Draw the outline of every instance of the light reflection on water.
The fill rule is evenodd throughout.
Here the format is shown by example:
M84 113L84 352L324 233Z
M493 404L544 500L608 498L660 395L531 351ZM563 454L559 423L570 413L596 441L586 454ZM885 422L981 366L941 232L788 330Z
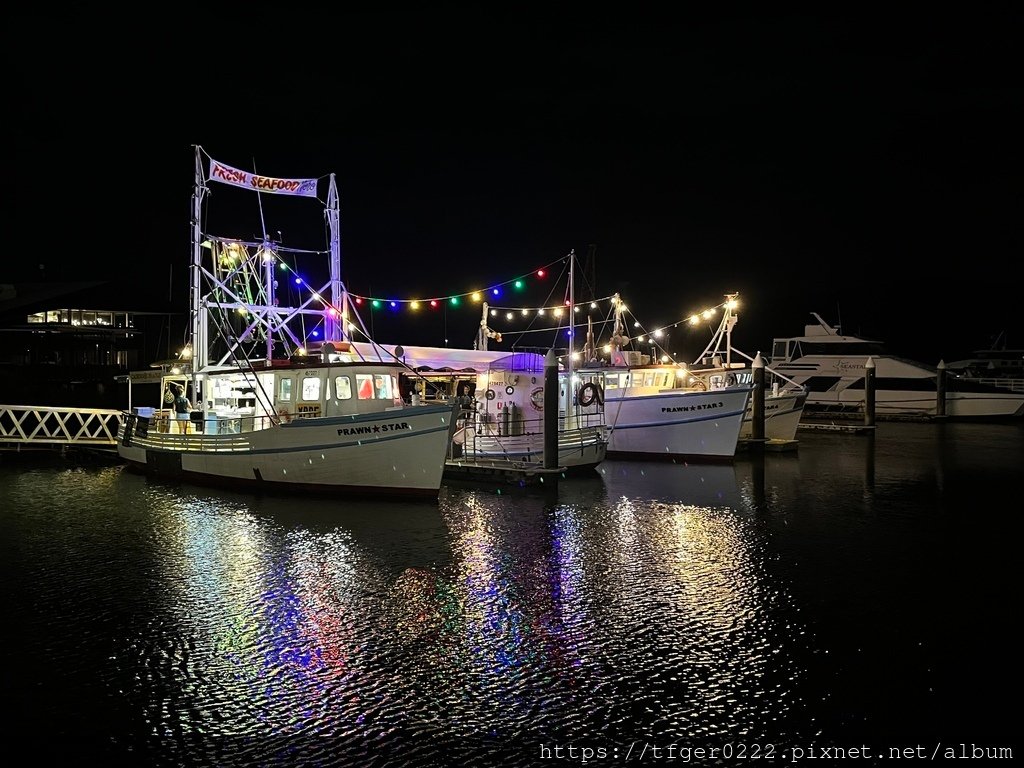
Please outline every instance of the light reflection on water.
M865 622L890 615L879 581L903 575L892 552L917 535L910 522L931 513L946 488L964 483L960 463L978 472L978 452L935 445L935 439L912 428L898 442L809 439L799 454L713 467L606 462L596 478L564 481L556 498L444 488L439 504L371 503L244 496L152 482L112 467L43 467L0 473L8 508L3 519L11 598L21 627L11 645L12 657L29 660L25 686L38 713L80 750L145 756L147 762L191 765L352 764L373 755L407 765L445 764L459 757L473 764L533 764L540 743L584 743L612 748L641 738L660 743L699 738L704 743L811 740L856 720L834 696L842 686L827 654L848 652L830 603L838 599ZM868 551L883 574L848 576L849 548L858 559ZM1007 437L1002 453L1020 445ZM924 593L925 583L902 582Z

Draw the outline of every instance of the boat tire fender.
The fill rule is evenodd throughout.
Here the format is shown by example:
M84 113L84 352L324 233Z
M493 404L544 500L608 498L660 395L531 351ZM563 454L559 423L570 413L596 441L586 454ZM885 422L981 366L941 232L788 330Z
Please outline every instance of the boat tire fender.
M601 404L603 401L603 394L600 387L593 382L588 382L580 387L577 397L578 402L580 406L585 407L589 406L595 403Z

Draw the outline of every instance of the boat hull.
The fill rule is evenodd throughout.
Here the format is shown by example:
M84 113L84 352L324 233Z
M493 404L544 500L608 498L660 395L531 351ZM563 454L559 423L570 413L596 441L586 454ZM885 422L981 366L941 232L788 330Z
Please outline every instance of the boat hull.
M866 401L865 366L866 358L813 356L775 366L778 370L809 389L806 412L863 412ZM874 413L880 417L935 417L939 414L936 372L900 358L872 357L875 368ZM945 394L945 417L953 419L1003 419L1024 416L1024 394L957 380L950 375Z
M125 437L130 421L120 428L118 439L118 455L135 468L151 474L176 477L208 485L236 486L341 492L372 496L433 497L438 496L452 428L453 409L447 406L406 409L348 417L303 419L253 432L223 435L147 433L131 432Z
M805 408L807 397L805 392L775 395L767 394L765 400L764 427L764 438L769 440L786 441L796 440L797 431ZM751 439L753 435L753 405L752 400L746 412L740 434L740 439Z
M635 458L646 459L733 460L751 392L750 387L735 387L711 391L671 390L631 395L629 390L606 390L604 408L610 431L607 459Z

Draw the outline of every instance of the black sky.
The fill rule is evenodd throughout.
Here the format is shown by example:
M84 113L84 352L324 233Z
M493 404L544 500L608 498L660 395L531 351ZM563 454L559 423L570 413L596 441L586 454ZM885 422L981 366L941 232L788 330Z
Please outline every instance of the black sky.
M1021 14L988 10L944 12L922 12L716 13L529 20L530 11L497 15L437 10L413 17L342 13L298 19L256 14L245 26L161 24L144 36L114 30L59 40L60 56L37 55L56 33L39 20L7 28L8 120L11 128L10 279L132 277L138 309L166 306L168 271L176 275L173 299L184 311L193 143L223 162L270 175L302 177L336 173L340 192L343 275L351 291L405 297L459 293L524 274L573 250L583 258L593 247L597 295L619 291L648 327L667 324L738 290L744 303L734 339L745 351L767 350L772 337L799 334L813 311L924 362L958 359L1003 329L1018 346L1024 342L1016 276L1023 254ZM319 210L277 202L266 203L267 227L295 246L323 247ZM212 234L253 238L260 224L254 198L236 223ZM386 333L429 336L381 340L442 344L445 330L422 322ZM469 310L446 328L453 347L471 344L476 318ZM231 190L214 188L208 210L227 214ZM684 355L707 340L704 334L677 344Z

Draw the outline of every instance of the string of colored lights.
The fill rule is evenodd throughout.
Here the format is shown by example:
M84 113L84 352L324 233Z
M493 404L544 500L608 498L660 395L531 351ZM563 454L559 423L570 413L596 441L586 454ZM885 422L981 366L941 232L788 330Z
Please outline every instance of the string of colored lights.
M435 308L444 305L458 306L467 297L475 303L482 303L484 296L499 298L504 287L512 285L517 291L525 288L524 280L535 274L539 279L547 276L547 269L565 259L559 259L537 269L492 285L484 289L426 299L383 299L347 292L349 298L357 308L367 302L374 310L384 306L396 310L406 307L414 311L424 306ZM624 305L623 310L629 313L641 334L633 339L638 343L644 343L647 336L664 353L671 355L655 341L666 331L682 324L697 325L702 320L710 320L719 310L731 305L736 308L735 297L658 328L648 331ZM567 300L563 304L537 307L511 306L488 306L489 316L497 318L503 312L506 320L514 320L516 315L542 317L549 313L556 319L560 319L571 303ZM274 250L263 249L263 257L276 259L280 271L292 272L294 285L309 291L312 298L321 303L331 315L342 315L341 310L336 307L300 275ZM583 308L597 309L600 303L615 301L615 294L575 304L572 308L575 314ZM565 330L571 334L572 325L558 325L544 328L506 331L518 335ZM358 331L365 337L367 332L349 321L348 331ZM319 336L319 322L308 334L314 338ZM598 323L606 326L610 321L604 320ZM247 243L237 242L243 245L258 245Z

